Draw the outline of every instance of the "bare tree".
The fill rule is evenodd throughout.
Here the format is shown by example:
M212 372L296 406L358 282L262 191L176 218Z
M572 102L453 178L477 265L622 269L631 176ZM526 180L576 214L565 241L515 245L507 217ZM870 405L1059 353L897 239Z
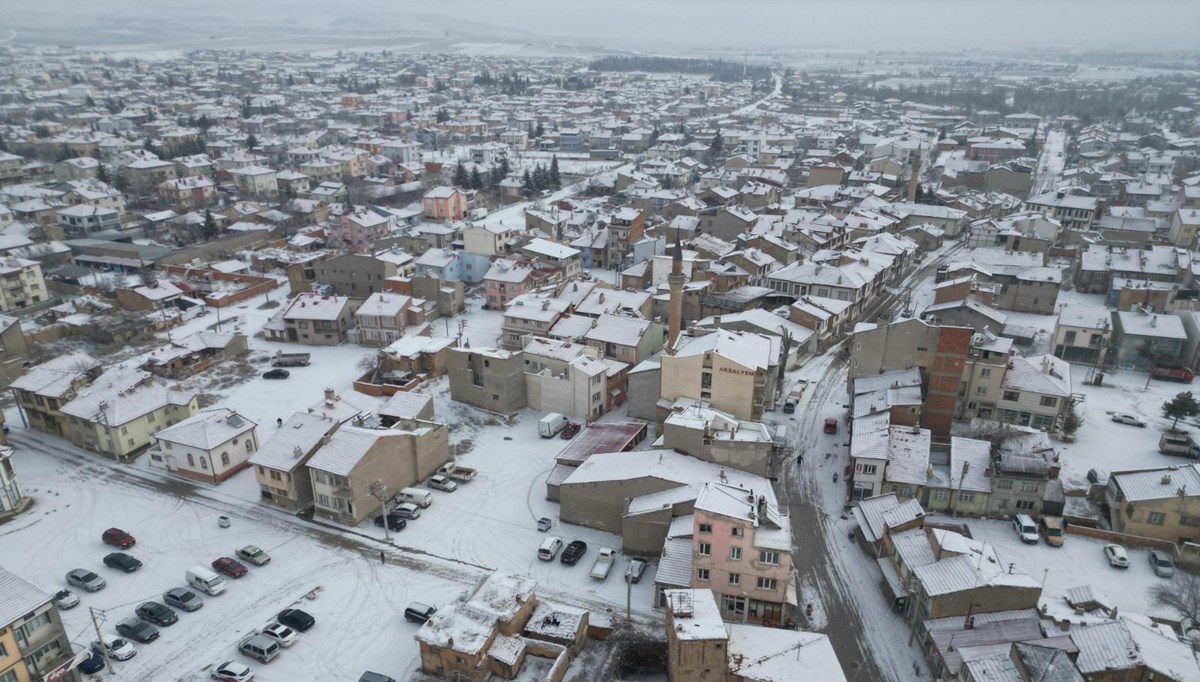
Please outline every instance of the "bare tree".
M1190 629L1200 624L1200 576L1177 570L1171 582L1158 584L1151 588L1150 593L1153 604L1174 611L1184 622L1185 628Z

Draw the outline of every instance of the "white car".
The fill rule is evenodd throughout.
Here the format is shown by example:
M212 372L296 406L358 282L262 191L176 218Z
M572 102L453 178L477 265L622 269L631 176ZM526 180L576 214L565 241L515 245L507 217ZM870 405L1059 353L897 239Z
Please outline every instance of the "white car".
M266 635L278 643L282 647L289 647L296 641L298 634L294 629L280 623L273 623L260 630L261 634Z
M66 610L72 608L80 603L79 597L68 589L62 588L50 588L46 591L53 595L52 600L56 607L62 610Z
M93 641L92 646L93 651L106 654L108 658L119 661L127 660L133 657L137 654L137 649L125 638L110 634L103 637L103 645L98 641Z
M1118 544L1106 544L1103 551L1107 559L1112 567L1121 568L1129 568L1129 560L1125 549Z
M1114 413L1111 420L1118 423L1145 428L1147 424L1142 420L1134 415L1126 413Z
M224 682L248 682L254 678L254 672L250 667L235 661L227 661L216 667L210 674L210 678Z
M453 492L458 489L457 483L446 476L442 475L433 475L428 482L428 487L445 492Z

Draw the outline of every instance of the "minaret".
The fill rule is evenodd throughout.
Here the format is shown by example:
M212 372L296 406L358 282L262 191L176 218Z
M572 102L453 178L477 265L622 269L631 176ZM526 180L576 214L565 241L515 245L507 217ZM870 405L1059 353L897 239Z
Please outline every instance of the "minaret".
M667 352L671 354L675 353L675 346L681 330L682 320L682 305L683 287L686 279L683 273L682 250L678 229L675 236L675 241L671 272L668 278L670 293L668 311L668 329Z

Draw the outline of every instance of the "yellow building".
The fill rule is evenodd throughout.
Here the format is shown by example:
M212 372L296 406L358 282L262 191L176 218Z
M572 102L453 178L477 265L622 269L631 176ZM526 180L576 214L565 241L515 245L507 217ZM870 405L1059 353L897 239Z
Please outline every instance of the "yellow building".
M1200 537L1200 493L1200 465L1190 464L1180 466L1111 473L1105 495L1109 509L1112 528L1118 532L1175 542L1196 542Z
M50 595L18 576L0 568L0 630L0 682L27 682L40 681L57 668L70 665L75 654ZM62 682L79 682L79 673L71 669L67 674L59 678Z
M692 338L680 337L675 354L664 354L661 359L661 398L672 401L682 397L704 401L715 408L745 420L760 421L764 410L773 409L777 383L777 373L771 369L778 363L781 338L764 335L718 329L712 333Z
M60 409L66 418L65 436L78 446L122 461L153 444L152 436L159 430L178 423L196 414L199 407L194 393L173 387L141 370L114 369L104 373Z

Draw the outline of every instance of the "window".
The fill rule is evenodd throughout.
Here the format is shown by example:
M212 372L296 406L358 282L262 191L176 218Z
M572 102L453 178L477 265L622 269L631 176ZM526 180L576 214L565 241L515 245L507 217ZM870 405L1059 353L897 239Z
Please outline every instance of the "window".
M738 547L731 547L730 552L730 560L741 560L742 556L742 548Z
M195 463L193 455L189 452L187 455L187 462L189 467L195 467Z
M147 415L147 422L154 422L156 418L154 413L152 412Z
M701 542L698 545L698 554L701 556L711 556L711 543Z
M1013 391L1003 391L1003 399L1007 401L1018 401L1020 396L1019 392Z
M17 674L16 670L10 670L9 672L0 677L0 682L17 682ZM4 647L0 646L0 658L4 658L8 655L2 651Z
M746 597L727 595L722 598L723 609L734 614L741 615L745 613L746 601Z
M925 347L916 347L916 350L919 352L927 352L928 349Z
M1044 407L1056 407L1058 399L1057 397L1048 396L1044 396L1040 398L1040 405Z
M330 506L329 497L325 495L318 495L318 502L321 506L328 507Z
M872 475L876 474L877 470L877 465L871 464L863 464L861 467L861 473L865 475Z
M775 551L760 551L759 556L759 561L764 564L777 565L779 564L779 553Z
M283 479L279 471L271 470L270 473L270 479L278 481Z
M979 386L976 390L976 394L979 395L986 395L987 391L987 388L983 386Z
M1158 512L1148 512L1147 522L1150 524L1155 525L1163 525L1165 520L1165 514Z
M973 502L975 499L975 493L972 491L960 491L957 499L961 502Z
M165 442L164 446L166 450L170 450L173 449L172 444L171 442Z
M1031 492L1035 493L1039 491L1040 487L1039 483L1033 482L1022 482L1020 489L1023 492Z
M704 581L709 581L709 569L703 568L699 568L697 571L697 580Z
M1064 335L1064 343L1068 345L1074 345L1076 341L1076 331L1067 331Z
M758 577L756 587L760 590L775 591L777 588L777 580L773 578L768 578Z
M201 456L200 461L201 469L206 470L208 469L208 460L205 456Z
M223 467L228 467L230 463L230 457L228 452L221 452L221 462Z
M740 585L740 573L728 573L728 583L731 585Z
M732 536L737 537L744 537L744 529L737 526L731 527L731 532Z
M1017 500L1014 505L1017 510L1024 511L1031 511L1035 509L1036 503L1030 500Z
M245 448L247 453L253 453L253 441L248 438L245 442Z
M1013 482L1008 479L998 479L994 482L994 486L999 489L1011 490L1013 486Z
M699 526L699 532L706 534L711 534L713 529L711 524L705 523L700 523Z
M47 611L26 621L21 628L26 638L29 638L40 629L51 622L51 617L49 612Z

